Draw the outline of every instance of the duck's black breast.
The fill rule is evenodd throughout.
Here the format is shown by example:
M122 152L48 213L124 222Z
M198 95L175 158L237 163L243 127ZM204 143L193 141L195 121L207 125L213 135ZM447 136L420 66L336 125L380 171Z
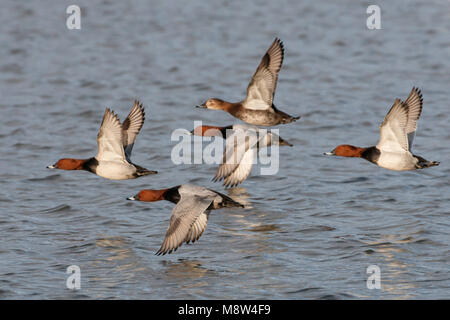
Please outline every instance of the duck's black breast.
M180 200L181 197L178 190L179 188L179 186L175 186L177 187L169 188L164 194L164 199L173 203L177 204Z
M82 166L83 170L89 171L95 174L96 174L96 170L98 165L99 164L97 159L94 157L91 158L84 162Z
M375 146L373 146L368 148L362 153L361 157L375 164L377 164L380 156L380 150Z

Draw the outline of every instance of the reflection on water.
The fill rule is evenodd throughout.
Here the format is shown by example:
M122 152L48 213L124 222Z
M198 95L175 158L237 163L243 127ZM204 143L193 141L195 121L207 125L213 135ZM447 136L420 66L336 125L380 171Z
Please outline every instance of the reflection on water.
M266 225L259 224L250 228L249 231L256 232L265 232L278 231L283 230L277 225L272 224Z
M123 237L105 237L107 236L96 239L96 246L102 250L96 259L92 261L92 267L99 268L105 268L109 270L104 276L94 276L90 278L90 280L98 283L102 286L111 287L115 287L123 281L130 281L134 279L136 274L148 270L140 264L141 259L137 256L134 251Z
M180 259L176 262L168 261L162 261L164 268L164 272L167 277L173 281L176 281L183 285L186 278L198 280L213 272L202 266L201 262L197 260L190 260ZM207 285L207 282L203 281L196 281L196 284L193 286L202 286Z
M234 199L236 201L244 205L247 209L251 209L252 208L250 195L245 187L235 187L233 188L227 189L227 195Z
M178 291L184 299L189 298L182 294L183 291L187 291L191 294L198 298L207 295L208 288L213 280L219 276L215 271L207 269L202 263L200 260L195 260L179 259L176 261L169 261L165 260L161 262L162 266L160 270L161 274L164 276L163 280L170 284L169 286ZM170 298L178 298L173 296Z
M395 245L410 243L415 242L411 236L400 240L398 235L393 235L385 234L377 240L363 242L374 249L376 253L381 255L382 259L378 264L381 270L381 290L386 292L391 295L396 299L408 299L415 298L414 289L416 286L413 282L413 277L410 272L412 265L397 259L398 255L406 253L408 251Z

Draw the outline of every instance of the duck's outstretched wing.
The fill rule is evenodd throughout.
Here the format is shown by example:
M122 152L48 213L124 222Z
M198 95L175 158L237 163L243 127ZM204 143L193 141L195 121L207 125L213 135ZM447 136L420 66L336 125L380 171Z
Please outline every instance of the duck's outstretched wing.
M145 119L145 115L144 108L139 101L135 100L132 108L129 114L125 120L122 125L123 133L123 147L125 151L125 154L128 160L130 159L135 140L141 129L144 123Z
M380 139L377 148L383 151L392 152L400 152L409 151L407 134L406 130L408 122L408 105L400 100L401 99L396 99L393 105L388 113L385 117L380 127Z
M417 127L417 122L420 117L422 110L423 104L423 100L422 95L420 89L413 87L413 88L405 102L408 107L408 119L406 127L406 132L408 139L409 150L411 151L415 134Z
M168 229L166 233L165 238L160 248L156 254L159 255L170 254L185 242L196 241L203 233L206 228L208 218L208 214L207 210L215 198L215 195L205 196L200 196L189 193L184 193L179 189L181 199L174 208L171 217Z
M256 156L256 148L249 148L245 153L241 160L239 164L232 173L227 176L224 180L224 187L234 187L246 180L250 173Z
M247 96L244 102L246 108L257 110L264 110L270 108L272 105L275 91L277 86L278 74L281 68L284 56L284 49L282 41L280 39L276 38L262 59L247 88Z
M227 138L222 163L218 168L213 181L219 181L228 177L236 171L236 175L223 183L226 185L230 185L239 180L242 182L247 177L251 170L253 163L253 161L255 154L252 150L257 142L257 132L252 130L242 130L238 129L233 132L234 133ZM243 163L244 159L246 163Z
M106 108L100 129L97 137L98 151L96 158L99 161L126 161L125 156L123 145L123 135L122 126L116 114L108 108Z

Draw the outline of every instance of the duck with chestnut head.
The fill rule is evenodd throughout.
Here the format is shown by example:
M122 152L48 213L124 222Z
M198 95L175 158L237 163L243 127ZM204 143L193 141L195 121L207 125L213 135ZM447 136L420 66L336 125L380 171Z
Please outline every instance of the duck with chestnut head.
M157 171L152 171L132 163L130 159L135 140L143 125L145 118L144 107L136 100L128 116L122 124L115 113L108 108L105 111L100 129L97 138L98 152L95 157L84 159L62 158L52 165L46 167L50 169L73 170L82 170L90 172L107 179L118 180L133 179L144 176L157 173Z
M251 125L264 126L271 126L293 122L299 119L299 116L295 117L277 109L273 103L278 78L278 74L281 68L284 56L284 47L282 41L276 38L262 59L248 86L246 98L239 102L234 103L225 101L217 98L210 98L197 107L215 110L222 110L227 112L233 116Z
M212 210L228 207L244 208L244 205L221 193L199 186L187 184L183 184L170 188L157 190L151 189L145 189L133 196L126 199L136 201L152 202L164 200L172 202L175 206L172 212L168 228L162 244L156 255L162 255L169 254L175 251L184 243L193 243L198 240L206 228L210 212Z
M380 139L377 145L364 148L345 144L337 146L333 151L325 153L325 155L363 158L383 168L399 171L413 170L426 168L439 165L438 161L429 161L420 156L416 155L411 152L414 138L417 126L417 122L421 114L423 103L422 93L419 89L414 87L405 102L397 98L386 116L380 127Z

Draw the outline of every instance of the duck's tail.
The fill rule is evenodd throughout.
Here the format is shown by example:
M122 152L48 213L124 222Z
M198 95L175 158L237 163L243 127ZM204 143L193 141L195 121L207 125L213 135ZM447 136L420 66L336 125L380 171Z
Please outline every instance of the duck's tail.
M288 115L286 116L288 117L284 117L283 116L281 124L285 124L289 123L294 122L302 117L300 116L296 116L296 117Z
M418 163L419 168L421 169L430 167L435 166L437 166L441 163L437 161L429 161L425 163Z
M416 165L417 168L420 169L426 168L434 166L437 166L441 163L437 161L429 161L419 156L414 156L419 160L418 163Z
M245 206L244 205L221 193L217 192L215 193L219 194L222 198L222 202L220 203L221 207L236 207L245 208Z
M141 167L137 165L134 165L136 168L135 176L138 177L154 174L155 174L159 173L157 171L149 170L145 168Z
M281 124L285 124L289 123L294 122L302 117L300 116L292 116L276 108L275 105L272 105L272 107L275 111L277 113L281 116Z

